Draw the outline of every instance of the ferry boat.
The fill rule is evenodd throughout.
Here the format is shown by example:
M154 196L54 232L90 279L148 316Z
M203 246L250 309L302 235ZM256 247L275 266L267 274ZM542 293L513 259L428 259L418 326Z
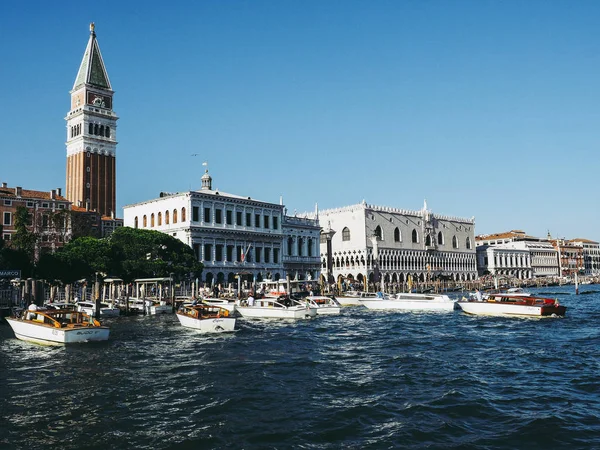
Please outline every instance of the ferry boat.
M399 293L394 295L382 295L379 297L371 299L362 299L361 303L369 309L384 310L411 310L434 311L453 311L456 307L456 301L444 294L416 293Z
M241 305L236 307L236 311L245 318L269 318L292 319L302 319L316 316L317 312L317 308L304 304L299 303L288 298L284 299L282 298L278 299L265 297L265 298L254 300L253 304L247 305Z
M307 302L309 306L315 308L318 315L331 315L340 314L341 310L341 306L339 302L334 298L326 296L309 296L304 299Z
M197 305L185 305L177 311L176 315L179 321L182 326L195 329L204 332L209 333L230 332L234 331L236 319L232 317L227 309L217 306L202 304Z
M532 316L536 317L549 316L565 316L567 307L559 304L558 299L532 296L518 296L507 294L491 294L480 300L463 298L457 302L460 308L467 313L471 314L480 315L511 316Z
M19 318L13 317L6 318L17 339L47 345L59 345L97 341L108 341L110 329L104 326L87 314L72 310L36 309L24 310Z

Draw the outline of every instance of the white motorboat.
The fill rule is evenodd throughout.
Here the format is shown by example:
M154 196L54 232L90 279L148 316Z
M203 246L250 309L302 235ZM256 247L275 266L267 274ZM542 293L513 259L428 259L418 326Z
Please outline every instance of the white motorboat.
M65 310L43 309L41 308L24 310L20 318L6 318L18 339L31 342L48 345L62 345L66 344L108 340L110 331L108 327L102 325L96 320L84 313L72 310Z
M120 315L120 309L116 307L111 306L105 303L100 303L100 317L115 317ZM83 312L91 316L95 316L96 308L95 302L82 301L77 303L77 311Z
M132 297L129 300L129 311L136 313L155 315L160 314L172 313L172 306L167 304L163 301L159 302L153 301L149 299L140 299Z
M566 313L566 307L560 304L557 299L531 296L524 296L504 294L489 294L488 296L480 300L464 298L457 302L458 306L465 312L470 314L481 315L508 316L564 316Z
M218 306L204 305L191 305L189 306L183 306L178 310L176 314L182 326L195 329L201 332L211 333L228 332L234 331L236 319L232 317L227 309Z
M270 318L293 319L301 319L313 317L317 315L317 309L306 304L301 304L289 299L278 299L266 298L254 300L253 304L247 305L241 305L236 307L236 311L240 313L245 318Z
M456 301L443 294L415 293L400 293L393 295L382 295L373 299L364 299L360 302L369 309L386 310L414 310L437 311L453 311L456 307Z
M236 309L236 302L233 300L218 298L206 297L208 298L202 298L201 301L203 304L221 307L229 311L230 315L231 314L235 313Z
M316 310L318 315L329 315L340 314L341 310L341 306L339 302L334 298L326 296L309 296L304 299L311 307L316 308Z
M377 297L377 294L374 292L347 291L340 296L336 296L336 300L343 306L360 306L363 299L373 299Z

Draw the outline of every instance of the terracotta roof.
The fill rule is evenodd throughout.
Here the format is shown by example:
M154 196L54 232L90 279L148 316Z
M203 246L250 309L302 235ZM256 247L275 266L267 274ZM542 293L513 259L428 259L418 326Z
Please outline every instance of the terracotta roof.
M83 212L96 213L96 211L94 210L88 210L84 207L81 207L73 205L71 209L72 211L77 212Z
M20 198L26 199L49 200L68 201L65 197L57 195L52 200L50 191L41 191L22 189ZM18 198L16 195L16 188L2 187L0 190L0 195L9 197Z
M480 240L501 239L519 237L527 237L534 238L531 236L527 236L524 232L516 230L518 231L512 231L492 234L484 235L479 235L475 237L476 240Z
M598 244L598 242L583 238L577 238L569 240L569 242L578 242L594 244Z

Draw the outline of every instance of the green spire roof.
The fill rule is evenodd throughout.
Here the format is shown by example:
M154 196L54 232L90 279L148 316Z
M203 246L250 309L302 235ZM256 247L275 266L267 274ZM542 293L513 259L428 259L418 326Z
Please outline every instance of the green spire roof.
M105 67L97 41L93 22L90 26L90 37L80 66L73 88L74 90L83 84L88 84L105 89L112 90L111 86Z

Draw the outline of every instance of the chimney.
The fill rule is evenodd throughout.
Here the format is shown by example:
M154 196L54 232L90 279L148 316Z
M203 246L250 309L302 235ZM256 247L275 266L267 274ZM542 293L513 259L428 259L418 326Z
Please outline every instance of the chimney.
M3 182L2 185L3 188L7 188L7 183L5 182Z
M77 206L79 207L83 207L83 202L82 200L78 200L78 202Z
M50 193L50 199L52 199L52 200L56 199L56 190L51 190Z
M57 188L57 194L59 197L62 196L62 190L61 188Z
M22 195L22 187L18 186L15 189L15 194L17 197L21 197Z
M88 201L86 201L86 207L85 205L86 211L90 211L90 202Z

